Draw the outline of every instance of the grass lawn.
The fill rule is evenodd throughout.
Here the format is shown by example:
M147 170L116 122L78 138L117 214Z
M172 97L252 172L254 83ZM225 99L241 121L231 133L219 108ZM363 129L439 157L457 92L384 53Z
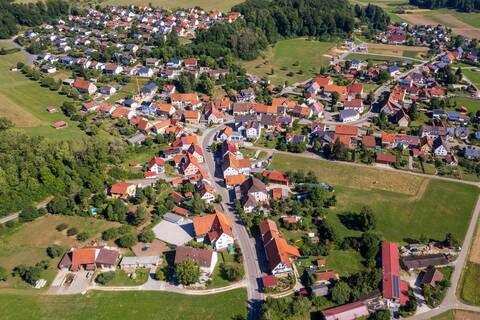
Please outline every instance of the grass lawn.
M69 228L74 227L80 232L86 231L91 235L90 239L98 238L101 232L119 224L91 218L74 216L47 215L32 222L22 224L17 228L5 230L0 234L0 265L9 270L20 264L33 265L44 259L49 259L46 253L46 248L54 244L59 245L67 249L72 246L81 244L73 237L67 237L66 230L59 232L55 228L58 224L63 223L68 224ZM0 283L0 287L11 286L18 287L16 286L26 287L25 283L21 283L14 278L9 278L10 280L5 283ZM58 263L60 258L52 260L50 269L46 276L47 280L52 280L55 273L55 268Z
M65 319L74 320L95 319L99 320L116 319L130 320L145 319L171 320L171 319L194 320L219 319L230 319L236 315L246 316L247 306L247 295L245 289L238 289L213 295L193 296L162 292L90 292L86 295L62 296L54 296L40 295L18 290L0 291L0 308L3 320L12 320L16 319L29 320L46 320Z
M222 277L220 268L220 264L224 262L229 263L234 262L234 256L229 254L226 252L218 252L218 262L213 272L211 281L209 285L208 286L209 290L211 288L215 288L224 287L229 285L233 283Z
M303 274L303 270L311 265L316 265L316 260L323 258L326 259L326 265L322 270L332 270L336 272L341 276L347 276L351 274L364 271L366 269L362 263L363 259L359 252L351 250L335 250L330 253L327 257L310 257L304 260L297 260L297 266L300 274Z
M84 134L76 125L60 112L51 114L46 111L46 108L51 105L58 107L68 98L41 86L38 82L30 80L21 73L9 71L9 68L14 65L19 61L26 61L23 52L16 52L18 53L0 56L0 102L0 116L5 116L14 122L16 126L24 129L28 134L35 135L42 135L50 138L59 139L70 139L82 137ZM69 128L58 130L51 128L51 122L63 120L69 124Z
M377 230L385 239L393 241L404 242L410 239L417 239L423 234L434 239L443 239L447 232L452 232L460 241L464 237L472 211L478 195L478 191L476 187L453 182L430 179L408 175L400 172L379 170L373 168L359 167L338 163L297 157L291 155L275 154L272 163L272 167L282 171L300 169L306 171L313 170L320 180L334 185L337 199L337 206L326 217L341 237L357 235L357 232L348 229L339 221L339 214L350 210L359 211L363 205L369 205L375 213L377 220Z
M467 262L467 263L463 272L462 280L460 290L460 296L466 303L476 305L480 305L480 290L478 290L480 275L480 265L472 262Z
M113 280L109 282L108 282L107 286L136 286L144 284L148 279L149 275L149 269L139 269L135 271L136 278L134 279L130 277L129 276L125 271L118 269L116 270L115 271L115 276Z
M377 55L355 53L353 54L349 54L346 58L346 59L351 60L357 59L361 61L367 61L369 60L373 62L382 63L391 61L400 62L405 62L412 61L407 57L393 56Z
M161 0L152 0L150 1L146 0L109 0L100 2L103 5L142 5L150 5L172 9L179 8L187 8L200 7L206 10L219 10L224 12L228 12L233 6L242 2L242 0L179 0L175 1Z
M462 71L465 77L467 77L476 87L480 86L480 71L476 71L471 69L463 69Z
M328 65L331 58L330 51L336 44L331 42L310 41L304 38L291 39L278 41L273 48L269 48L264 54L264 56L248 62L242 63L249 73L262 77L266 77L271 80L274 84L283 84L286 80L290 84L303 81L311 77L316 76L319 71L321 65ZM294 73L291 76L287 75L290 71ZM302 70L302 75L298 72ZM271 72L273 68L274 73Z
M466 97L456 97L451 99L452 102L456 102L457 104L457 106L463 106L467 108L469 112L473 113L474 114L478 111L480 110L480 104L478 100L476 100Z

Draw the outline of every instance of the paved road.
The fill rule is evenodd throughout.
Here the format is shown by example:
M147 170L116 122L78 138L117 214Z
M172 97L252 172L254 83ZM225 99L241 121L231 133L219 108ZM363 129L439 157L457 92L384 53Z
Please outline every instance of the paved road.
M205 129L200 140L205 159L205 164L216 190L222 197L222 203L224 210L233 220L233 231L239 243L244 258L245 272L247 284L248 302L249 313L248 314L248 319L252 320L260 318L261 305L265 298L264 294L260 291L259 280L262 275L255 239L250 238L246 228L239 217L235 214L231 208L233 202L228 191L222 184L223 180L216 176L216 165L214 159L213 154L207 151L207 147L211 145L216 134L220 127Z
M20 211L13 213L7 216L1 217L0 220L0 224L3 224L16 219L18 218L21 211ZM47 202L43 202L35 207L38 209L43 208L45 208L48 202L47 200Z

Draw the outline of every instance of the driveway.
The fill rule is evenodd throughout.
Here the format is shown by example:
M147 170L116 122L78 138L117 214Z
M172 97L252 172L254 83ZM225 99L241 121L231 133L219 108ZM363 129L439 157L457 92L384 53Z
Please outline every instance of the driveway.
M79 294L84 292L88 290L91 285L93 278L93 273L82 270L75 272L60 270L57 275L52 284L48 292L50 294L56 295L71 294ZM72 274L74 277L73 281L69 284L65 283L66 277L68 274ZM91 275L87 278L87 274Z

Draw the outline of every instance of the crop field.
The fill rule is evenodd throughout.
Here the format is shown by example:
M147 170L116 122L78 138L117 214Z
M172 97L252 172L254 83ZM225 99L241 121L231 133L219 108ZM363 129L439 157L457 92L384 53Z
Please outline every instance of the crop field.
M302 158L300 162L298 156L282 154L275 154L271 166L275 169L283 171L290 170L313 170L320 180L332 184L335 188L337 204L332 210L334 214L326 216L341 237L358 234L348 229L340 222L339 215L347 211L358 211L362 206L367 205L371 207L375 213L377 220L377 229L386 240L405 242L411 239L417 239L423 234L433 239L443 239L446 233L451 232L459 239L463 239L479 192L476 187L453 182L437 180L414 176L398 172L382 170L314 159Z
M286 80L290 84L303 81L318 74L320 67L328 65L332 57L336 53L334 48L336 44L329 42L310 41L303 38L283 40L276 43L274 47L267 50L262 57L252 61L244 62L244 66L250 74L254 74L261 77L265 77L269 79L275 84L283 84Z
M420 59L425 57L429 49L425 47L418 47L402 45L375 44L368 44L368 52L372 54L376 54L388 56L394 56L412 58Z
M0 310L2 310L2 320L55 320L59 319L80 320L95 319L102 320L113 319L134 320L139 319L178 320L231 319L235 316L246 316L247 304L247 295L245 289L237 289L217 294L201 296L193 296L162 292L90 292L85 295L57 296L40 295L24 290L0 290Z
M19 61L24 61L24 54L18 51L17 53L0 56L0 116L6 117L15 123L16 127L21 128L29 134L46 136L51 138L62 139L71 139L83 136L83 132L79 129L66 117L60 112L54 113L47 113L46 108L52 105L58 108L67 98L40 86L40 84L29 79L19 72L13 72L8 69L13 66ZM69 128L58 130L51 128L51 122L63 120L69 123Z

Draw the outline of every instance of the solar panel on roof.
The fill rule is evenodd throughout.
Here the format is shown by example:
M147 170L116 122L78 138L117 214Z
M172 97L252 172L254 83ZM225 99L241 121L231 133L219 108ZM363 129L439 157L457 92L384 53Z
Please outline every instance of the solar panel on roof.
M394 297L400 297L400 288L399 277L397 275L393 275L393 293Z

